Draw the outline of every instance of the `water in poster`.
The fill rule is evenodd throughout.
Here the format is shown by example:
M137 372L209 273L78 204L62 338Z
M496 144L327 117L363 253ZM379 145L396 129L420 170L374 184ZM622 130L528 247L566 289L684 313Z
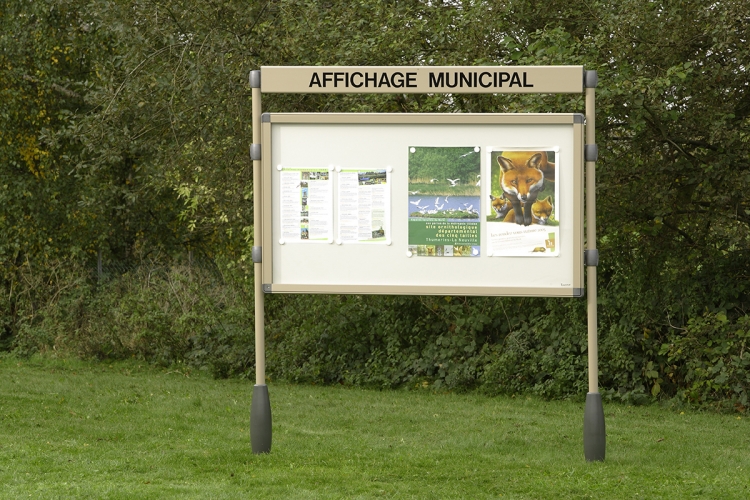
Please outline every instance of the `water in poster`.
M437 257L480 257L480 170L481 160L479 147L409 147L409 167L408 226L409 230L408 249L410 255Z

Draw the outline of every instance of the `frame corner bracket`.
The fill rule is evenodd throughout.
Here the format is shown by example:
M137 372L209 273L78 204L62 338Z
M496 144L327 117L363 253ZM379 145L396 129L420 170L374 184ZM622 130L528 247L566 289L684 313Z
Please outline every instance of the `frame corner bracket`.
M252 70L249 74L249 84L251 88L260 88L261 86L261 71L259 70Z

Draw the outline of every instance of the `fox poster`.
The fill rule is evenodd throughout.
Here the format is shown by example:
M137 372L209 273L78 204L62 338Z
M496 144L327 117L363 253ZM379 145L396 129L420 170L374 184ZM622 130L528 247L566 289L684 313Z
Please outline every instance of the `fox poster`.
M490 179L488 196L484 201L488 207L486 218L489 256L558 256L560 247L559 234L559 179L556 175L559 167L559 147L516 149L497 147L489 147L487 153L487 162Z

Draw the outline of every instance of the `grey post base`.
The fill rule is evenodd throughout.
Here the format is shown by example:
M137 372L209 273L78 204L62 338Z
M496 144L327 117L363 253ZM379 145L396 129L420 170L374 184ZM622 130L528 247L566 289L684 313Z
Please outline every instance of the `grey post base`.
M272 441L272 423L270 402L267 385L254 385L251 407L250 422L251 445L253 454L270 453Z
M598 393L587 393L584 415L584 453L586 461L604 461L606 448L606 439L604 415L601 395Z

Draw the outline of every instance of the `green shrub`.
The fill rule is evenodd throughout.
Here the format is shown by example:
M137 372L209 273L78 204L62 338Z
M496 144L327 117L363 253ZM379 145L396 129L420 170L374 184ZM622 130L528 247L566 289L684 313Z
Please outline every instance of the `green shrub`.
M194 366L211 370L218 376L238 375L249 371L249 346L253 345L253 313L239 273L234 277L227 269L222 272L214 266L186 265L174 264L167 266L151 261L103 278L101 282L91 278L91 273L84 268L72 265L60 278L55 287L47 287L48 295L36 299L38 306L27 300L14 342L14 348L18 354L46 351L85 358L118 359L134 357L165 365L181 361L190 361Z
M340 384L386 388L426 388L442 391L480 390L490 394L534 393L546 398L582 398L588 389L586 301L581 299L344 295L266 295L267 376L303 383ZM209 370L215 377L253 377L255 360L252 281L242 269L218 266L144 263L107 276L99 283L85 267L48 265L44 274L25 267L19 295L14 349L21 355L39 351L90 358L111 359L134 357L161 364L186 363L189 368ZM675 269L654 280L645 273L625 276L622 260L603 266L598 311L600 389L605 398L635 404L658 400L746 411L749 357L746 350L750 319L736 306L729 312L706 309L697 315L693 307L697 300L706 300L705 291ZM667 291L671 280L686 282L680 297ZM725 304L742 292L735 289L719 299Z
M713 404L722 408L732 408L744 412L748 405L748 388L750 384L750 355L747 351L750 343L750 316L746 315L741 316L734 321L730 320L725 312L713 313L706 312L703 316L691 318L685 328L676 329L669 342L661 345L660 354L666 356L667 364L661 376L670 380L678 387L677 396L694 405Z

